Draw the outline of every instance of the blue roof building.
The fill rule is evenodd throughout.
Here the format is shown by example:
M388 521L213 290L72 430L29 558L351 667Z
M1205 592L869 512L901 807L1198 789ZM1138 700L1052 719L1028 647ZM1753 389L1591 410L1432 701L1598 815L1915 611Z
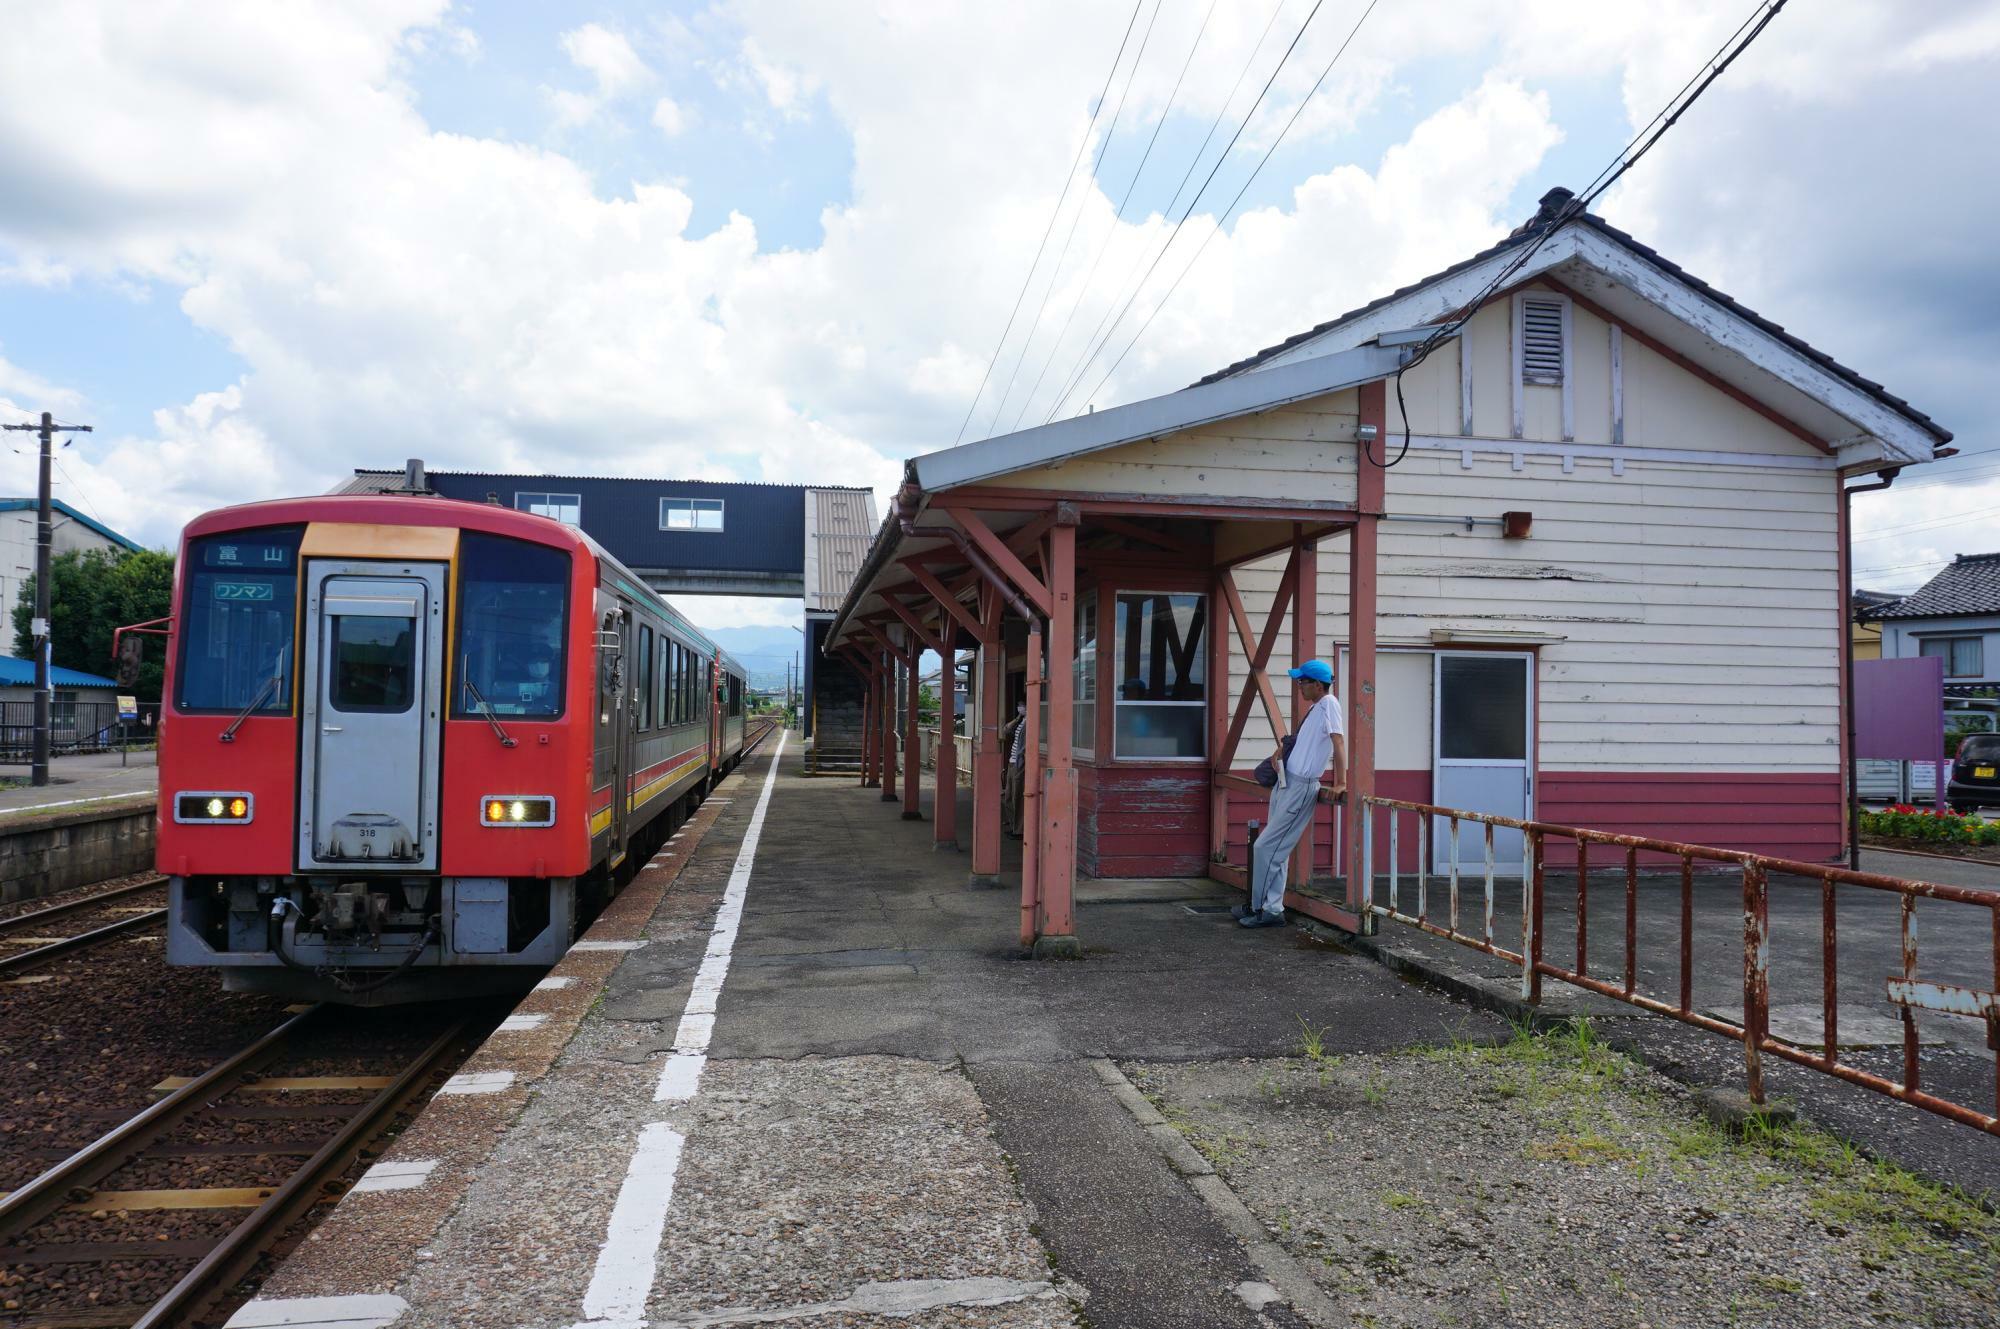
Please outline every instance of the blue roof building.
M53 687L60 689L97 688L114 690L118 685L114 679L59 666L52 666L51 673ZM0 655L0 688L33 688L35 669L33 660Z

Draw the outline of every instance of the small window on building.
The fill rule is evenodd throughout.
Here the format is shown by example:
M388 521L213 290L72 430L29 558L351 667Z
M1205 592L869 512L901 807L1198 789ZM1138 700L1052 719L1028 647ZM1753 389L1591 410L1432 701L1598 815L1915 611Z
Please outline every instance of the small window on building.
M1519 337L1522 382L1535 385L1562 386L1567 369L1568 335L1568 307L1566 302L1558 298L1528 295L1521 297Z
M552 518L573 526L579 526L581 509L580 495L576 494L520 491L515 493L515 509Z
M1921 656L1942 658L1945 662L1945 673L1948 678L1979 677L1983 675L1983 642L1980 636L1929 638L1922 641L1920 649Z
M1075 617L1075 648L1072 666L1072 693L1073 697L1072 746L1075 752L1086 757L1094 755L1097 718L1098 608L1096 591L1077 595Z
M1206 754L1206 601L1203 595L1136 592L1118 594L1114 670L1118 682L1114 698L1115 756L1122 758L1157 759L1200 759Z
M661 498L660 503L659 529L677 531L720 532L724 530L724 501L719 499Z

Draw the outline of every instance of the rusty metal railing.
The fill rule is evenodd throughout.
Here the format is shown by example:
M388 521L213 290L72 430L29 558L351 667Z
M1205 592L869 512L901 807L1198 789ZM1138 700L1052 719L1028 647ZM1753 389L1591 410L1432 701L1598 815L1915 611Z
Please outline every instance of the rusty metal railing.
M1748 1092L1756 1103L1764 1102L1763 1056L1769 1053L1990 1133L2000 1136L2000 1066L1996 1066L1992 1112L1931 1093L1923 1087L1917 1011L1983 1019L1989 1048L2000 1047L2000 892L1914 880L1719 848L1478 813L1370 795L1363 800L1363 859L1371 866L1362 889L1362 915L1388 919L1501 959L1520 970L1521 996L1538 1004L1546 977L1725 1036L1743 1044ZM1891 894L1899 900L1900 973L1886 977L1885 1002L1899 1011L1902 1025L1902 1078L1894 1080L1843 1061L1839 1039L1837 887ZM1770 1033L1771 881L1772 873L1817 883L1820 900L1820 1051ZM1741 873L1743 1018L1739 1023L1694 1008L1694 886L1696 865ZM1915 908L1920 899L1963 904L1986 915L1992 943L1992 990L1919 979ZM1638 967L1641 854L1678 864L1678 988L1670 998L1641 991ZM1591 847L1608 847L1623 875L1624 913L1622 968L1612 976L1591 972L1589 947ZM1557 842L1573 843L1575 855L1574 969L1546 956L1549 850ZM1496 897L1512 874L1496 873L1495 829L1518 831L1523 839L1520 884L1520 950L1511 950L1495 942ZM1476 933L1462 928L1462 826L1483 826L1484 855L1477 872L1480 906ZM1448 909L1441 923L1432 911L1432 880L1448 882ZM1444 869L1434 862L1434 840L1441 820L1448 827L1450 851ZM1414 856L1405 851L1399 827L1411 822L1417 836ZM1414 877L1415 913L1404 909L1403 885ZM1378 900L1378 879L1387 896Z

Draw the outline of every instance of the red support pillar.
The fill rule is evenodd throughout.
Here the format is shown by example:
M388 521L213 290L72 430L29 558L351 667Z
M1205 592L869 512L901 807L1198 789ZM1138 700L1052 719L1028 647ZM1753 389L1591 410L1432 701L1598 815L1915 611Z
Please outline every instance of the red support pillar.
M1357 912L1362 908L1364 885L1374 866L1365 858L1363 826L1368 810L1362 800L1375 792L1377 571L1378 526L1386 505L1386 471L1358 445L1357 518L1350 535L1349 582L1349 657L1347 695L1342 698L1347 733L1346 826L1344 839L1347 907ZM1380 381L1359 387L1359 425L1374 425L1377 439L1387 439L1385 386ZM1363 917L1361 926L1373 930L1370 920Z
M922 647L912 633L908 640L908 649L905 661L905 707L903 745L904 772L902 820L920 820L921 766L922 739L919 729L919 702L920 690L919 669Z
M1208 633L1207 651L1208 729L1207 751L1210 775L1209 800L1210 808L1209 855L1212 862L1223 863L1228 859L1229 791L1216 783L1216 777L1227 773L1231 758L1227 750L1230 725L1229 669L1230 665L1229 631L1231 627L1220 572L1211 579L1207 617Z
M876 670L869 668L859 671L862 685L861 766L861 787L876 787L880 783L875 767L875 751L877 738L875 716L877 683Z
M1291 560L1293 579L1291 658L1295 667L1317 655L1317 559L1315 546L1303 539L1303 527L1295 523L1293 556ZM1310 818L1291 859L1288 878L1293 886L1302 887L1310 884L1313 874L1315 826ZM1309 708L1298 687L1292 689L1291 728L1297 734Z
M882 654L880 719L879 746L881 769L881 801L896 802L896 745L894 728L896 707L896 656L885 649Z
M957 672L955 659L956 651L951 645L957 635L952 619L940 608L940 626L947 648L941 656L939 732L934 782L933 849L956 852L958 848L956 832L957 765L955 701Z
M1072 509L1060 516L1048 535L1047 583L1051 602L1047 675L1048 695L1047 765L1042 816L1038 934L1035 946L1037 957L1074 958L1080 954L1073 915L1077 801L1072 747L1074 704L1073 665L1075 653L1075 556L1077 520Z
M1021 944L1027 948L1034 944L1038 933L1040 909L1040 864L1043 820L1042 797L1044 779L1040 729L1041 702L1044 688L1043 631L1039 620L1031 621L1027 639L1024 739L1022 886Z
M1005 664L1001 628L1002 601L999 595L988 586L981 591L982 636L977 657L978 684L977 688L978 716L974 732L972 886L997 886L1001 864L1001 829L1005 763L1002 708Z

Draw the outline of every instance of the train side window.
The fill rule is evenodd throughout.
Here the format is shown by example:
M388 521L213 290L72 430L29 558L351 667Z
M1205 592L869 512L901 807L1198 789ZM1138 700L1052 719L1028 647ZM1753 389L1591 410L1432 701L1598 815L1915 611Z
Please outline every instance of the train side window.
M638 703L638 729L643 732L653 728L652 703L653 628L641 624L639 631L639 655L635 679Z
M663 728L671 726L670 714L666 705L666 679L669 657L670 639L662 632L657 643L653 691L653 705L657 723Z
M499 716L557 716L564 710L564 662L571 556L561 549L468 530L461 534L459 564L459 605L452 712L456 718L478 718L487 713L481 702Z
M177 624L179 657L175 681L176 703L181 711L237 712L255 703L259 713L288 713L292 710L298 551L303 527L288 527L234 532L189 541L182 571L183 583Z
M412 706L415 656L414 619L403 617L343 615L335 616L330 647L332 682L330 697L335 709L346 712L396 713L406 711Z

